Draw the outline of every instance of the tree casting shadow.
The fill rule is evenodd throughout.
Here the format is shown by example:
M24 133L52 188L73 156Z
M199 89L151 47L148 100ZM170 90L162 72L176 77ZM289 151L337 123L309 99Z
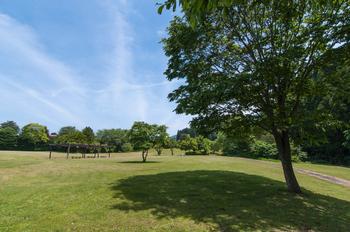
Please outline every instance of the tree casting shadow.
M112 188L115 192L115 197L125 199L124 203L114 205L114 209L127 211L150 210L156 216L160 218L188 217L198 222L205 222L214 223L219 231L258 230L270 230L274 229L285 230L290 230L294 229L304 231L347 231L350 227L350 202L345 201L303 190L304 194L300 196L289 193L285 190L285 183L258 176L226 171L203 171L174 172L149 175L135 176L121 180L114 184Z

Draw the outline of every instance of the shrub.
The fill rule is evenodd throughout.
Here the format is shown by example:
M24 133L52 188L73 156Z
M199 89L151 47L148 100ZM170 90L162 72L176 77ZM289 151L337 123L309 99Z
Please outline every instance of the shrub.
M251 146L251 153L254 159L255 158L261 158L278 159L278 152L275 144L269 143L259 140L254 140Z
M122 144L121 148L122 152L128 152L133 151L133 147L131 143L126 143Z
M308 158L307 153L302 150L300 146L296 146L293 144L291 144L292 161L295 162L306 161Z
M209 154L211 151L212 140L211 142L209 139L205 138L202 136L198 136L197 138L196 136L197 144L197 148L198 152L205 155L209 155Z
M186 150L185 155L202 155L204 154L198 151L187 151Z
M191 151L195 152L198 148L198 144L196 139L195 138L191 138L191 137L187 135L181 140L180 140L179 144L179 148L182 150L187 151Z
M232 155L245 156L249 156L249 154L251 150L251 139L250 137L238 138L234 138L226 137L226 138L223 144L223 154L226 155Z

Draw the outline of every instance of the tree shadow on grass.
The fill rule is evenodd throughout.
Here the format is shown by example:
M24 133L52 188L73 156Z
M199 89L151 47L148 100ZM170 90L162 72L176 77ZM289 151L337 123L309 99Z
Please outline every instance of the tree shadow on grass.
M148 164L155 163L161 163L158 161L149 161L145 162L139 161L121 161L117 163L119 163L135 164L145 164L150 163Z
M114 205L114 209L128 211L151 210L152 214L160 218L188 217L197 222L213 223L219 231L259 230L266 231L276 230L325 231L348 231L350 227L350 202L314 193L304 190L304 194L300 196L285 191L285 183L258 176L226 171L187 171L185 172L174 172L149 175L134 176L117 182L112 188L115 192L115 197L124 199L123 203Z

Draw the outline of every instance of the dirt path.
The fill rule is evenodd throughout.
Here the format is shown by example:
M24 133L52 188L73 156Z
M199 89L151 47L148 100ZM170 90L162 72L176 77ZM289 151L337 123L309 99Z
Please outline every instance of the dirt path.
M320 179L336 184L344 186L350 188L350 181L340 178L324 174L317 172L312 171L304 169L296 169L298 173L304 174Z
M331 183L340 185L350 188L350 180L348 180L325 174L309 170L305 169L297 168L295 168L296 172L306 175L314 177L322 180L327 181ZM271 165L271 167L278 168L280 168L280 165L276 163L273 163L272 166L270 161L258 160L254 160L257 162L262 162ZM241 159L245 159L247 158L243 158Z

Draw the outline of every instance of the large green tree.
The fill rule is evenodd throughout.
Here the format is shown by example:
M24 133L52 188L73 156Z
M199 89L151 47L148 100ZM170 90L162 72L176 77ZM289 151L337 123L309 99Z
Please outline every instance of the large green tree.
M149 150L149 149L154 148L157 144L158 146L158 142L162 142L163 138L162 140L164 133L164 130L166 130L166 127L162 125L150 124L140 121L136 121L133 125L129 132L129 136L130 140L133 145L135 150L141 150L142 152L142 162L146 162Z
M43 145L49 141L48 132L48 130L46 126L41 125L37 123L31 123L23 127L19 136L19 139L23 147L26 148L36 149L38 145Z
M15 149L17 145L17 138L18 136L16 130L11 127L3 127L5 128L0 127L0 150L8 150Z
M337 47L345 46L349 39L349 0L329 1L301 0L292 0L280 1L276 0L264 1L251 0L243 1L212 1L180 0L184 16L175 18L168 29L169 37L163 40L165 52L169 59L168 67L165 73L169 80L180 79L186 80L181 86L169 95L170 100L177 103L176 112L196 115L191 125L223 130L238 128L260 127L273 135L277 146L288 190L300 194L301 190L294 173L291 160L290 131L310 118L321 120L325 114L311 114L305 110L302 103L322 91L322 79L318 84L314 77L321 67L330 61L327 54ZM169 8L177 1L165 1L165 6Z

